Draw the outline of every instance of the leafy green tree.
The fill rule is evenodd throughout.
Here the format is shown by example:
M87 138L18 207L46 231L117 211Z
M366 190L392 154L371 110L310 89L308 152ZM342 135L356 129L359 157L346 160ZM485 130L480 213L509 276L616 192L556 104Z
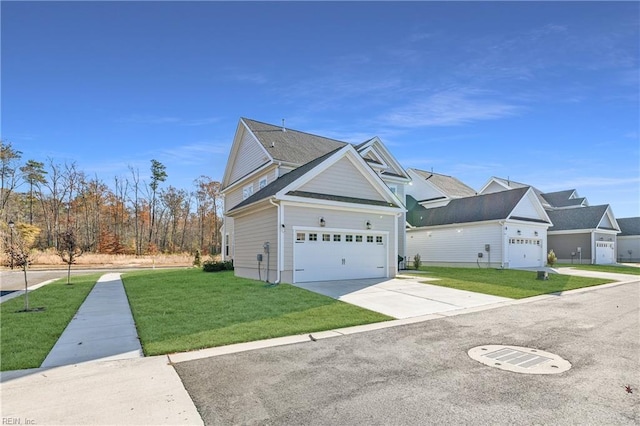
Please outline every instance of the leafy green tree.
M29 224L33 225L33 191L34 187L47 182L45 176L47 173L44 168L44 163L33 160L28 160L24 166L20 167L20 171L22 172L24 180L29 184Z
M152 192L151 196L151 200L150 207L151 218L148 243L151 244L152 240L153 230L154 230L156 215L155 217L156 204L156 200L158 188L160 183L165 181L167 177L166 168L163 164L153 158L151 161L151 181L149 186Z

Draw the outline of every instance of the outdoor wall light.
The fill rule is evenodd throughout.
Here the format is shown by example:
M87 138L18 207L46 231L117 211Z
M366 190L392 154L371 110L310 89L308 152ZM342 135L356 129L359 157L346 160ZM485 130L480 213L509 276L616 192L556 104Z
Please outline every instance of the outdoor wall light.
M321 227L325 227L326 223L324 218L322 217L320 217L319 220L319 224Z
M540 235L538 233L538 231L534 231L534 235L536 236Z
M366 228L367 229L371 229L372 226L371 221L367 220L365 224Z
M521 230L517 230L517 235L521 235Z

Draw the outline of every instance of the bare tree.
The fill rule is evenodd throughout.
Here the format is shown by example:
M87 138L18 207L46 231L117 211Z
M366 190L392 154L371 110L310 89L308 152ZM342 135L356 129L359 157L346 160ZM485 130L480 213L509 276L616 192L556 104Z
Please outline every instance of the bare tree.
M16 172L18 167L17 163L22 158L22 152L13 148L11 143L0 140L0 211L4 213L8 201L11 194L19 184L19 174ZM6 215L4 215L6 220Z
M71 265L76 263L78 257L79 257L83 254L83 250L78 243L75 232L72 228L70 228L60 234L59 233L57 253L61 260L68 265L67 285L70 285L70 277Z
M38 227L24 223L15 224L15 232L12 226L11 233L11 243L8 248L7 253L10 258L11 264L23 268L25 287L25 304L24 311L31 311L29 307L27 270L33 260L33 256L32 247L38 235L41 231Z

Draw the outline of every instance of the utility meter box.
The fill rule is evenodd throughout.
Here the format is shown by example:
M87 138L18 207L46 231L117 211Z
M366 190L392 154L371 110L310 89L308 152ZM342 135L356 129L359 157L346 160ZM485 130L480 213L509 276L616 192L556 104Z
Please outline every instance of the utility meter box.
M483 253L482 252L478 252L478 258L483 258Z
M257 253L257 260L258 262L262 262L263 260L263 256L260 252L258 255Z

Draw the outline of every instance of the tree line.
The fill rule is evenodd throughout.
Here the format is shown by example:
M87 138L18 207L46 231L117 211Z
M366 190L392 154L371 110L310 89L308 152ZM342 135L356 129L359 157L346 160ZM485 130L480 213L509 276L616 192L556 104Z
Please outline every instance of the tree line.
M9 225L27 224L40 230L33 246L39 250L57 249L63 235L72 232L84 252L115 254L193 253L199 251L203 254L218 254L221 248L221 183L206 176L201 176L194 180L192 190L179 189L165 183L168 178L165 165L154 159L150 160L150 176L148 180L140 179L140 170L129 166L127 177L115 177L111 185L78 169L75 162L60 164L50 158L45 162L23 159L23 153L5 141L0 141L0 216L6 244L12 230Z

